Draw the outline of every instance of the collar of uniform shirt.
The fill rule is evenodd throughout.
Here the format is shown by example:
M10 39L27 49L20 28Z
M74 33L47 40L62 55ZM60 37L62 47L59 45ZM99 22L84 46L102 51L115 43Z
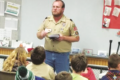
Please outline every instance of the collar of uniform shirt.
M67 22L65 20L65 16L63 15L59 22L62 22L60 21L65 22ZM48 20L54 21L53 17L54 16L50 17L50 19Z

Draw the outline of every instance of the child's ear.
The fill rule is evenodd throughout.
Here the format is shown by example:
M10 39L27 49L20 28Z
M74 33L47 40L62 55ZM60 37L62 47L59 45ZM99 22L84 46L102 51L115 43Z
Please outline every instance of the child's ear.
M118 64L118 70L120 70L120 64Z

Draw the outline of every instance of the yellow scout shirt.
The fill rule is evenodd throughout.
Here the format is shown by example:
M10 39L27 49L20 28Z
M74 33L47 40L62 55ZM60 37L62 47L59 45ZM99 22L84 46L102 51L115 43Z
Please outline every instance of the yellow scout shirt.
M79 35L77 34L79 34L75 25L71 20L67 18L63 15L61 19L56 23L54 19L53 20L53 16L47 17L47 19L45 19L45 20L38 30L38 32L41 32L42 30L46 30L46 29L50 31L45 38L45 50L57 52L70 52L71 48L71 42L65 41L64 40L62 41L53 40L48 37L49 35L54 34L61 34L65 36L74 36L75 37Z
M32 71L32 73L36 76L44 78L48 80L54 80L55 78L55 74L53 68L44 62L42 64L36 65L31 62L31 63L26 66L27 69L31 71Z

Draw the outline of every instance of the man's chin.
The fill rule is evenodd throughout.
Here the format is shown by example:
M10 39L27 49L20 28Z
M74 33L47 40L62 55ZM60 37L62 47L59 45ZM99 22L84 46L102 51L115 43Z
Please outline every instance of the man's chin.
M59 17L61 15L59 14L53 14L54 17Z
M59 14L55 13L57 14L54 13L52 14L56 16L57 15Z

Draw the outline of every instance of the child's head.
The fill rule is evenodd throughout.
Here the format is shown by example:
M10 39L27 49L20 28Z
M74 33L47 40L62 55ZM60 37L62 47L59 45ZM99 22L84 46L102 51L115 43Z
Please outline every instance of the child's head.
M65 71L63 71L59 72L55 77L55 80L72 80L72 77L70 73Z
M87 59L85 55L83 54L77 54L73 56L71 60L71 65L73 70L77 73L84 71L85 71L85 70L87 66Z
M108 60L108 66L111 70L111 68L118 69L120 70L120 56L117 54L114 54L110 55L110 56Z
M22 47L17 47L8 57L5 61L3 65L3 70L6 71L11 71L16 60L17 60L22 64L18 64L18 66L23 65L25 66L26 64L27 53L25 49Z
M24 66L20 66L19 68L18 66L18 71L16 73L15 80L34 80L35 78L35 77L31 71L27 70L28 69Z
M27 69L23 66L21 66L18 68L18 72L20 76L21 77L25 77L27 73Z
M34 65L35 64L37 65L43 63L45 59L45 51L43 47L41 46L39 46L34 49L33 50L31 54L31 59Z

